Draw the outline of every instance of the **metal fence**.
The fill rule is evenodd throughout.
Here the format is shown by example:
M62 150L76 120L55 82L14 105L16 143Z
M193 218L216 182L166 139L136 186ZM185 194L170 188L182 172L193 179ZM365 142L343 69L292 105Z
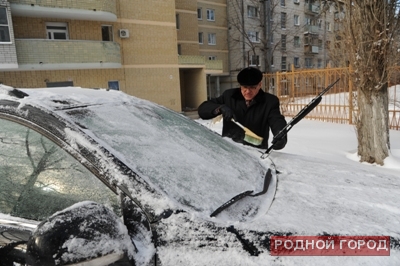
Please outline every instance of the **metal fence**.
M305 118L329 122L339 123L354 124L357 116L357 92L353 85L349 80L348 76L349 70L346 68L327 68L329 69L299 70L288 72L279 72L264 75L265 86L266 90L278 96L281 102L281 111L287 117L293 117L306 105L327 86L340 78L339 82L334 85L322 98L321 103ZM396 67L390 71L389 94L389 129L400 130L400 85L396 86L396 84L400 84L400 67Z

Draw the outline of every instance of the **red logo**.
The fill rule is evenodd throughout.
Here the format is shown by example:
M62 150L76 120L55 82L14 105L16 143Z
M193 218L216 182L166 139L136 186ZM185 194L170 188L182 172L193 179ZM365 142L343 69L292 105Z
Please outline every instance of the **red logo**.
M274 256L390 256L390 236L271 236L270 240L271 246L271 255Z

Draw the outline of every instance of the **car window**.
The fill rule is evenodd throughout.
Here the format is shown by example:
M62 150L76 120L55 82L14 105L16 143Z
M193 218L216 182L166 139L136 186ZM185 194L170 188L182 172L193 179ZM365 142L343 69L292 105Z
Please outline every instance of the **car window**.
M0 119L0 212L14 216L40 221L57 212L78 202L89 200L101 203L111 208L118 214L120 213L117 195L78 161L48 138L29 128L8 120Z

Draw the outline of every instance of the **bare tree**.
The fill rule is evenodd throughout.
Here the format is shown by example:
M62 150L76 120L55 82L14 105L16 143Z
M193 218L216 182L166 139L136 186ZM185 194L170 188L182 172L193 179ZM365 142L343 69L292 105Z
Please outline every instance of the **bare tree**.
M285 28L284 33L285 39L279 34L282 22L281 13L276 11L276 7L281 2L274 0L233 0L229 2L228 23L230 31L230 52L235 55L232 60L233 70L238 70L251 64L256 66L262 69L262 61L264 66L261 71L268 73L272 72L272 57L276 48L284 47L287 43L292 42L295 34L299 30L292 27ZM290 54L290 49L284 52ZM277 38L273 38L273 35L277 36L281 36Z
M358 153L361 162L376 163L380 165L384 165L384 159L388 157L390 148L388 116L388 88L389 70L394 61L392 61L395 36L398 22L397 7L398 0L344 0L335 2L342 11L343 16L339 16L341 29L338 34L335 54L341 57L349 67L349 75L357 91L357 100L358 114L355 121L357 130L358 148Z

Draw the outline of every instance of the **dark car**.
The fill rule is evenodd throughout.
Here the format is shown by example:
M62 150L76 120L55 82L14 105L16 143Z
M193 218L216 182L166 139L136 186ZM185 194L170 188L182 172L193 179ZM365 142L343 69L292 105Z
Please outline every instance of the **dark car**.
M221 136L195 120L156 104L113 90L75 88L17 89L0 84L0 266L31 265L43 266L48 265L230 265L400 265L400 210L399 206L400 184L396 171L386 171L378 167L358 165L356 169L343 162L330 161L314 156L302 156L278 151L271 156L281 173L277 174L273 160L260 158L262 151ZM343 254L341 244L332 242L342 236L348 241L347 254ZM291 137L289 141L297 144L303 140Z
M206 257L204 261L219 261L218 254L222 254L221 259L232 252L250 257L261 252L236 230L234 224L254 220L267 212L276 189L276 173L269 160L261 160L253 150L233 143L183 115L153 103L115 91L75 88L27 89L19 90L0 84L0 265L82 265L155 265L177 265L178 260L185 264L184 250L190 252L197 251ZM181 257L177 257L171 250L177 250Z

